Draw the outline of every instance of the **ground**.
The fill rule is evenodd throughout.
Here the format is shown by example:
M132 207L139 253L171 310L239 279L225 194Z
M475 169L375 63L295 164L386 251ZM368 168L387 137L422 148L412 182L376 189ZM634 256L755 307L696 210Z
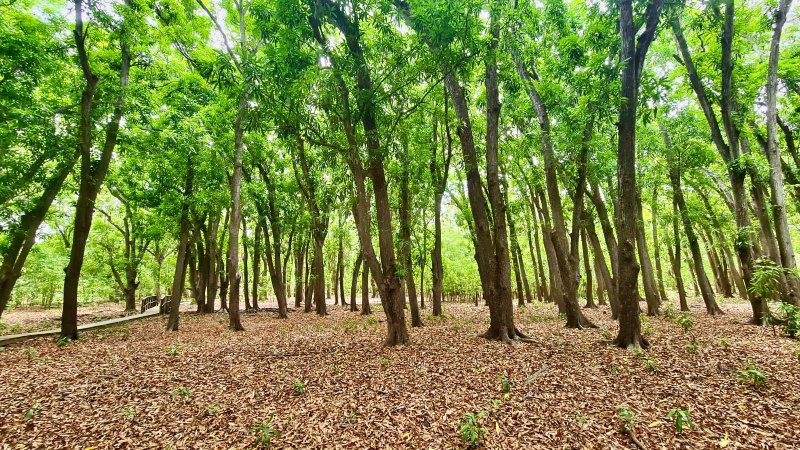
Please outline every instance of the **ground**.
M27 307L29 308L17 308L4 312L0 324L0 335L36 332L60 328L61 310L56 308ZM99 305L89 306L81 306L78 311L78 321L79 325L140 313L139 310L124 312L124 304L104 303Z
M698 309L691 316L694 326L686 333L673 317L648 318L644 326L654 347L644 355L607 345L616 328L607 309L586 310L600 330L566 330L552 305L533 305L517 312L520 328L535 339L537 343L508 345L479 338L488 321L487 309L466 304L445 304L446 319L425 318L425 328L411 330L412 345L396 348L381 347L386 330L382 311L369 318L332 307L327 318L296 312L284 321L269 313L247 314L242 318L246 332L228 333L226 316L183 314L179 333L165 333L162 317L83 334L80 341L58 347L54 338L43 338L9 346L0 356L0 448L253 448L266 428L277 430L271 444L277 448L463 448L458 432L465 413L477 413L485 448L634 448L631 438L619 432L618 404L637 414L633 432L645 448L796 448L800 439L798 408L800 404L800 345L769 328L746 325L746 306L722 302L725 316L711 318ZM695 428L678 432L667 415L674 407L689 411ZM757 388L743 380L740 372L748 366L747 358L767 377L764 385ZM503 375L509 380L509 392L503 393ZM271 426L256 429L271 419Z

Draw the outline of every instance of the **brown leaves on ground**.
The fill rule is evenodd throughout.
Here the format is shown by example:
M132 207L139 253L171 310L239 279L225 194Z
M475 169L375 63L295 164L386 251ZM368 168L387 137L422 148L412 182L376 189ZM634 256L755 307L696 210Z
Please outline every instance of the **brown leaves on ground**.
M621 432L616 405L624 405L637 414L633 432L646 448L789 448L797 445L800 373L796 342L774 335L770 328L744 325L747 311L727 303L728 315L712 318L699 311L691 316L695 326L687 333L671 318L649 318L644 326L654 347L643 355L609 346L603 338L616 333L606 309L586 311L601 330L566 330L551 305L530 306L518 314L519 326L538 343L509 346L477 337L487 327L487 311L482 307L447 304L445 320L428 317L425 328L411 330L413 345L397 348L380 347L386 330L381 311L371 318L333 308L329 317L294 312L287 321L265 313L244 315L245 333L228 333L226 315L183 315L180 333L165 333L162 319L156 318L84 334L80 341L60 347L51 339L39 339L7 348L0 356L0 447L51 448L253 448L264 430L274 430L272 445L278 448L459 448L459 425L465 412L478 414L486 448L633 448L630 438ZM765 386L756 388L740 380L746 357L768 376ZM666 415L674 408L688 410L696 428L679 433ZM510 392L503 394L502 374L510 380Z

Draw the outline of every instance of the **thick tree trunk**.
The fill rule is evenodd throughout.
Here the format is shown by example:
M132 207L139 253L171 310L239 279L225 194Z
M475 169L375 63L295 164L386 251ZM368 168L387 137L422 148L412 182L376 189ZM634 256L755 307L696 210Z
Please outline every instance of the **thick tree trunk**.
M616 345L625 348L645 348L650 345L641 333L641 324L639 316L638 293L637 285L639 266L636 261L635 250L637 209L636 162L636 114L639 83L646 53L654 37L663 4L663 0L654 0L648 3L645 13L645 28L637 38L638 27L634 26L632 0L620 0L619 26L621 37L620 59L622 63L621 86L621 94L618 124L617 176L620 207L617 211L618 262L617 291L620 303L619 333L616 339Z

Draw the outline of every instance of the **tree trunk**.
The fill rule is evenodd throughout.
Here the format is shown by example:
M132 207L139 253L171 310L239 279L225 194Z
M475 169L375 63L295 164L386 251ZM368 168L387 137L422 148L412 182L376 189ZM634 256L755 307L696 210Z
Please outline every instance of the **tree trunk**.
M668 299L665 288L661 260L660 245L658 233L658 188L654 186L653 193L653 200L651 209L652 215L651 223L653 239L654 258L655 262L658 290L661 302L667 302Z
M620 0L619 26L621 37L620 60L622 62L620 107L619 111L618 126L617 176L620 207L617 211L618 263L617 288L620 304L619 333L616 339L616 345L625 348L645 348L650 345L641 333L637 288L639 266L637 262L634 248L636 237L637 202L636 169L636 127L638 91L645 56L655 34L663 1L655 0L649 2L645 12L645 28L637 38L638 27L634 26L632 0Z
M652 264L647 246L643 219L641 195L637 192L636 198L637 204L637 215L636 234L637 248L641 269L647 307L647 314L650 316L658 315L660 304L659 297L654 276Z
M179 310L185 284L190 228L189 214L190 206L189 201L193 191L194 171L192 158L189 156L187 163L184 189L183 194L183 202L180 223L179 241L172 287L170 293L170 309L166 331L178 331L179 323ZM210 301L213 305L213 294Z
M234 168L233 173L230 178L231 204L229 228L227 274L229 286L229 300L228 304L229 320L229 328L233 331L244 331L240 320L239 301L241 276L239 270L239 230L242 219L241 202L240 196L241 186L244 142L243 141L245 116L248 102L247 96L243 94L240 99L238 112L234 127L235 137L235 145Z
M360 272L363 259L363 254L359 251L358 255L355 261L353 268L350 290L350 311L354 312L358 311L358 307L356 302L356 298L358 285L358 276Z
M244 288L245 310L247 311L253 309L250 302L250 292L249 288L250 284L249 267L249 252L247 240L248 240L246 224L246 218L242 216L242 239L243 255L244 277Z
M796 266L795 255L791 239L786 211L784 187L782 176L782 164L777 134L777 114L778 64L782 31L792 0L780 0L774 15L773 35L771 40L766 90L767 159L770 165L770 196L775 229L782 266L790 271L787 275L787 286L790 290L785 293L786 301L794 305L798 304L800 292L800 283L793 272Z
M586 231L584 230L581 234L581 240L583 255L584 270L586 274L585 290L586 304L585 308L596 308L594 301L592 282L592 263L590 262L588 246L587 247Z
M403 270L411 313L412 321L412 327L419 327L423 326L419 310L416 288L413 275L414 271L411 252L411 220L410 216L411 210L410 180L409 167L410 161L408 155L407 143L403 143L403 156L405 159L401 175L400 186L400 209L399 213L400 225L400 257Z
M680 213L692 258L696 280L705 304L709 315L719 315L723 313L716 302L712 288L704 269L702 256L698 240L691 223L682 190L679 170L671 167L669 175L673 191L674 201L678 208Z
M259 306L258 302L261 271L260 272L261 252L262 229L260 224L256 223L255 229L253 259L253 273L252 296L252 306L257 311L259 310Z
M78 339L77 323L78 287L87 242L92 223L95 201L106 176L116 143L125 104L125 92L127 88L131 57L127 43L121 44L121 62L119 72L119 78L121 93L117 96L111 118L105 128L105 139L99 160L93 160L92 130L95 126L91 111L99 78L91 69L85 45L86 31L83 25L83 7L82 0L75 0L75 26L74 33L79 59L86 84L81 97L78 147L81 158L80 183L79 185L69 262L65 271L63 294L61 329L60 336L64 338Z

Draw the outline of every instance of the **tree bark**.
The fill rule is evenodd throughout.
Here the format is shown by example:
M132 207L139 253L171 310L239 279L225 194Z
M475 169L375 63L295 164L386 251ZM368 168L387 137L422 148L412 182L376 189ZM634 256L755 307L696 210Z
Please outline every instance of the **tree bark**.
M619 26L621 37L620 60L622 64L621 83L621 94L618 124L617 178L620 207L617 211L618 263L617 293L620 301L620 327L616 342L619 347L636 349L649 347L649 343L641 333L637 288L639 266L636 260L635 252L637 199L636 172L636 125L639 81L640 81L646 53L655 36L663 0L648 1L644 15L645 29L637 38L638 27L634 26L632 0L620 0Z
M93 160L92 155L93 151L92 132L94 125L91 111L99 78L91 69L85 45L86 31L83 22L83 0L75 0L75 21L74 36L81 67L86 84L81 97L78 145L81 161L80 179L69 262L65 271L63 294L61 329L60 336L64 338L78 339L77 323L78 287L87 242L92 223L95 201L106 176L117 139L124 108L129 76L131 57L127 43L121 43L121 60L119 72L119 81L122 92L116 98L111 118L106 126L105 137L99 160Z

